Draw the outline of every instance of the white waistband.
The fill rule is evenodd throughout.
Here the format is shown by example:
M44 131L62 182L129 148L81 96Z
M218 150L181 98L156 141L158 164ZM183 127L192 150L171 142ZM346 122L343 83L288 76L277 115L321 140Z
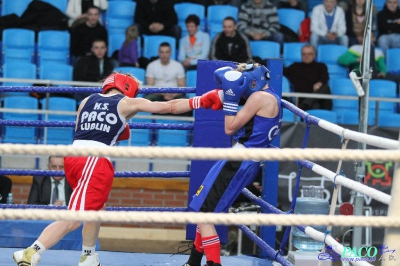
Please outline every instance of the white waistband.
M75 146L95 147L111 147L101 142L96 141L92 140L74 140L72 145ZM103 157L110 161L110 157Z
M109 147L109 146L101 142L96 141L92 140L74 140L73 145L74 146L84 146L95 147L104 146Z
M233 146L232 148L239 149L245 149L246 147L242 144L238 142L236 142Z

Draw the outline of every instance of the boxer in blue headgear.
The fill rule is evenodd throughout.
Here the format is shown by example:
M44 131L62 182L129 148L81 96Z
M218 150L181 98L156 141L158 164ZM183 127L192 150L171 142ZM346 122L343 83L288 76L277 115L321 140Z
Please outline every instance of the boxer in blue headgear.
M208 97L207 101L215 101L208 104L215 105L222 109L225 115L224 120L225 133L233 136L235 143L233 148L237 149L250 148L268 148L271 142L280 130L282 118L281 100L269 86L269 70L265 67L252 62L238 64L236 69L226 67L218 69L213 73L217 89L219 95L222 90L224 97ZM254 180L260 168L260 161L249 160L243 161L234 161L220 160L213 165L189 205L189 210L199 212L226 212L244 188ZM206 254L206 266L221 266L220 247L220 240L213 224L198 224L196 235L189 259L183 266L201 266L203 254ZM247 100L239 111L239 103L244 96Z

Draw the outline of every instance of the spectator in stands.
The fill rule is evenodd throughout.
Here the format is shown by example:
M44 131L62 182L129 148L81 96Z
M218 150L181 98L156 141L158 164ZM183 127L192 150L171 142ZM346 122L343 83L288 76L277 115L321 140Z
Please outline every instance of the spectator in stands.
M328 85L329 75L327 67L324 63L317 62L315 61L316 55L316 50L312 45L308 44L303 46L301 52L302 62L297 62L284 69L283 74L287 77L294 88L294 92L302 93L331 94L330 89ZM332 110L332 101L329 99L303 98L299 98L297 106L303 110L316 109L321 109Z
M345 12L346 20L346 27L347 31L346 34L349 39L349 46L356 44L362 44L363 35L366 23L366 0L350 0L350 8ZM376 14L376 9L374 5L374 11L373 18ZM373 25L374 29L376 26Z
M182 64L179 62L171 58L172 50L170 45L167 41L160 44L158 52L159 59L153 61L147 66L146 71L146 85L165 88L168 87L184 87L186 84L185 72ZM151 101L167 101L171 100L176 99L186 98L185 94L179 93L154 93L146 95L146 98ZM188 111L190 112L179 114L177 115L184 116L192 116L192 111Z
M238 31L235 20L231 17L228 17L223 20L223 31L215 36L212 44L210 57L214 60L221 60L237 62L246 62L251 56L251 52L249 42L246 36Z
M48 175L44 176L34 176L28 199L28 204L41 205L67 206L69 202L72 193L72 189L68 183L63 176L53 176ZM54 156L50 156L49 161L47 166L48 170L63 171L64 169L64 157Z
M181 38L179 48L180 46L178 60L182 63L186 70L191 70L197 68L197 59L207 59L210 51L210 38L208 34L199 30L200 22L200 18L196 15L192 14L187 17L185 21L186 25L189 35Z
M140 35L166 35L174 37L178 44L181 32L180 28L177 24L178 22L177 15L174 9L174 1L146 0L137 0L134 18L139 30Z
M8 194L11 193L12 185L12 181L9 177L2 175L0 175L0 203L4 204L6 203Z
M69 26L73 28L77 25L78 25L87 21L88 17L88 13L87 12L90 6L92 5L98 7L101 11L105 12L108 7L108 1L106 0L90 0L92 1L84 0L69 0L68 3L66 13L70 19L69 20Z
M91 49L91 54L84 57L80 58L78 62L75 64L73 72L73 80L78 81L99 82L112 73L115 65L112 60L112 59L107 56L107 46L105 41L101 39L98 39L93 41ZM91 94L89 93L75 93L74 97L78 102Z
M139 63L138 58L139 58L138 51L138 41L139 33L138 29L136 25L131 25L133 26L128 27L125 32L125 40L118 52L118 60L119 66L128 66L139 67Z
M86 22L79 25L72 30L71 31L71 47L72 63L74 64L80 57L90 55L92 51L91 50L92 44L94 40L99 39L103 39L107 45L108 39L107 30L99 23L100 13L100 8L93 6L89 6L87 13L88 18Z
M311 19L311 33L310 42L316 49L319 44L337 44L341 45L348 46L348 38L346 34L346 24L345 17L343 9L339 6L337 6L337 0L323 0L323 4L320 4L314 7L312 12Z
M388 73L385 60L385 56L381 50L376 48L373 44L375 41L375 36L373 31L371 37L370 60L370 67L372 70L372 79L386 79L394 81L398 84L400 81L400 75L395 73ZM354 44L345 53L338 58L338 64L348 67L350 71L355 70L357 75L360 76L360 64L362 56L363 50L362 44ZM363 38L360 39L361 43L363 42Z
M378 45L382 50L385 56L387 49L392 48L400 48L400 10L398 4L398 0L386 0L385 6L384 6L383 10L378 13L377 17L379 37L378 38Z
M239 19L237 26L239 31L243 33L247 36L249 40L266 40L278 42L282 45L284 41L284 35L280 31L280 26L278 16L277 9L272 3L267 0L250 0L240 6L238 17Z

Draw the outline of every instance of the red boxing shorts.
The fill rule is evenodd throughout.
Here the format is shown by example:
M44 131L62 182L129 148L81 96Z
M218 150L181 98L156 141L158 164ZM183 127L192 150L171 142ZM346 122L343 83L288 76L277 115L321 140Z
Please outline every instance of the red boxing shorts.
M69 210L101 210L108 199L109 194L111 189L114 176L114 168L111 162L107 158L101 157L64 157L64 169L67 180L73 190L68 207Z

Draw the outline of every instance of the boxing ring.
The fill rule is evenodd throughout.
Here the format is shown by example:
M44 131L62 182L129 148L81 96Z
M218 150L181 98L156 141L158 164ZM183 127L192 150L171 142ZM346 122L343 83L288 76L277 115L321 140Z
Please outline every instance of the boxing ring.
M90 148L59 145L32 145L4 144L0 145L0 154L11 155L108 156L114 158L145 158L207 160L225 159L232 160L263 160L268 162L281 161L294 161L299 167L292 204L286 213L252 194L245 188L242 193L254 203L260 206L262 210L261 214L209 213L188 213L186 208L108 207L106 211L92 212L70 212L64 207L25 205L0 205L0 219L59 220L118 222L139 224L144 223L160 223L183 224L210 223L221 225L236 225L266 253L267 257L259 258L244 256L232 256L222 257L222 265L272 265L272 261L276 261L282 265L292 265L283 254L283 250L289 238L291 225L296 226L314 239L324 242L337 254L343 254L344 246L339 243L330 234L329 228L325 233L313 230L312 225L377 227L389 228L384 241L392 249L400 249L399 242L400 217L395 212L399 194L392 192L392 196L340 175L340 167L343 160L357 161L364 160L378 160L400 161L399 145L397 141L352 131L310 115L290 103L283 100L282 105L300 117L308 125L305 133L303 147L294 149L273 147L274 152L270 152L271 149L246 149L234 154L230 148L209 148L129 147ZM329 179L335 186L332 198L330 215L292 215L296 204L302 168L308 169ZM339 186L343 186L389 205L389 217L337 216L332 213L336 205L336 199ZM101 263L105 265L181 265L187 261L188 255L144 254L98 251ZM342 149L309 149L305 148L311 126L316 126L342 137ZM245 224L264 225L279 225L288 226L278 250L272 247L248 228ZM75 264L80 253L76 251L68 251L48 250L42 257L41 265L55 265L51 259L55 256L63 260L56 265L68 265ZM74 127L76 122L24 121L7 121L1 120L0 126L70 127ZM188 177L191 172L116 172L115 178L138 177ZM75 92L77 88L41 87L0 87L0 91ZM129 123L130 128L139 128L193 130L192 125L145 123ZM50 175L59 176L64 175L63 171L0 169L0 174L25 175ZM11 254L20 248L2 248L0 252L0 265L14 265ZM365 143L380 149L368 150L346 150L346 145L349 140ZM336 173L313 162L313 161L339 161ZM161 92L194 92L194 88L161 88ZM100 88L79 88L79 91L100 92ZM159 92L160 88L141 89L141 93ZM373 265L366 261L352 261L352 265ZM393 191L399 190L400 186L394 178ZM400 173L397 169L395 177L399 178ZM388 261L386 265L395 265Z

